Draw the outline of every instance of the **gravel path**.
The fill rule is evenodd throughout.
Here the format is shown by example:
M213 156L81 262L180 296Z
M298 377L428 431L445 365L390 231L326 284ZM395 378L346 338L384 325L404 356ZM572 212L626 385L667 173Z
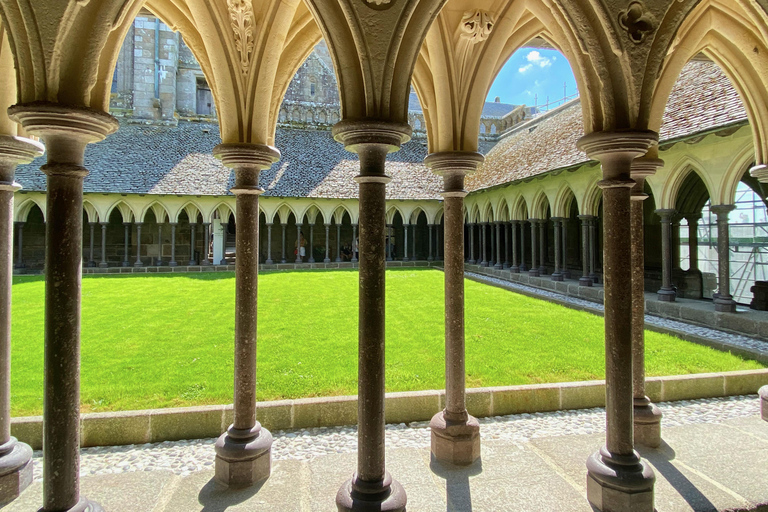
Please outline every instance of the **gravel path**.
M136 471L169 470L181 476L197 471L213 468L215 439L195 440L124 446L86 448L81 450L81 475L118 473ZM603 408L500 416L480 419L482 439L518 442L543 437L600 433L605 431L605 412ZM273 432L274 438L272 453L275 460L289 459L308 460L324 454L354 452L357 447L356 427L336 427ZM663 427L677 426L699 423L716 423L736 418L760 415L758 395L743 396L662 403L658 404L663 413ZM430 434L427 421L408 424L388 425L386 429L387 446L401 448L429 448ZM35 481L42 478L42 452L36 451L33 459Z
M667 319L652 315L646 314L645 319L646 324L665 328L718 341L718 342L738 348L745 348L768 356L768 343L757 339L678 321ZM601 311L605 310L603 304L569 296L559 293L517 283L494 277L472 272L466 272L466 275L476 279L510 288L519 290L529 294L534 294L543 298L550 298L587 308L595 309Z

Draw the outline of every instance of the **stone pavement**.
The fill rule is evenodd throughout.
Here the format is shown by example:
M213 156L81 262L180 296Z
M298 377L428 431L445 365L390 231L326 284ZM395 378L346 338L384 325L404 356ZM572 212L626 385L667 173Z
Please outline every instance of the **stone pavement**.
M604 442L600 419L605 413L600 409L519 415L484 419L482 427L483 444L481 461L466 469L446 467L430 460L426 425L387 426L387 469L406 487L410 512L592 511L586 500L585 459ZM82 494L101 503L107 512L156 512L335 511L334 498L340 485L355 470L354 429L344 428L277 433L272 475L261 487L240 491L227 491L212 483L213 471L205 463L213 460L212 440L129 447L83 449ZM768 510L768 423L759 419L759 400L753 396L659 404L665 414L663 428L664 445L658 450L640 450L657 472L656 505L657 511ZM41 481L37 481L15 502L5 508L10 512L37 510L41 504ZM180 467L168 461L167 450L190 452L200 465ZM112 467L95 463L112 460Z

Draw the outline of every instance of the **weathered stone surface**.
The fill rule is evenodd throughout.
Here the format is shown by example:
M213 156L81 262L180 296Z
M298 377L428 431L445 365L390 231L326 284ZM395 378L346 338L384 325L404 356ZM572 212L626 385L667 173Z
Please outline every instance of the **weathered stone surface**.
M199 407L160 409L150 411L150 442L166 440L195 439L215 437L221 433L223 406L203 406Z
M509 388L489 388L492 398L493 405L492 414L497 415L517 414L523 412L540 412L556 410L560 408L560 390L557 385L549 385L545 384L539 385L522 386Z
M150 414L137 414L133 412L118 412L116 413L94 413L83 416L81 420L81 446L99 446L118 445L139 444L151 442L150 429Z
M695 398L700 398L724 396L725 390L725 379L723 374L698 374L693 378L686 378L686 376L672 376L665 378L662 382L662 400L666 401L683 400Z

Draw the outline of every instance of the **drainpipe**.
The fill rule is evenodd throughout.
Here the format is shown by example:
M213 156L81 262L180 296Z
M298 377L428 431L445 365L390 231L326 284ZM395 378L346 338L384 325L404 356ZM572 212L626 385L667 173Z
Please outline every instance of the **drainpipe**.
M159 99L160 77L160 42L159 44L160 36L160 21L157 17L155 20L155 36L154 63L155 67L154 82L154 94L155 98Z

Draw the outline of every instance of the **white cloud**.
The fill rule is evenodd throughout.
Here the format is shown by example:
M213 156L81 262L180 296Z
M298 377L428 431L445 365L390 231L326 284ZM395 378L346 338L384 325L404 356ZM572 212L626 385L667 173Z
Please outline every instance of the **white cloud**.
M523 66L518 69L519 73L524 73L531 69L533 65L532 64L528 64L524 66Z
M551 66L553 61L550 59L541 55L539 51L533 50L527 54L526 59L530 63L528 66L536 65L541 68L545 68Z

